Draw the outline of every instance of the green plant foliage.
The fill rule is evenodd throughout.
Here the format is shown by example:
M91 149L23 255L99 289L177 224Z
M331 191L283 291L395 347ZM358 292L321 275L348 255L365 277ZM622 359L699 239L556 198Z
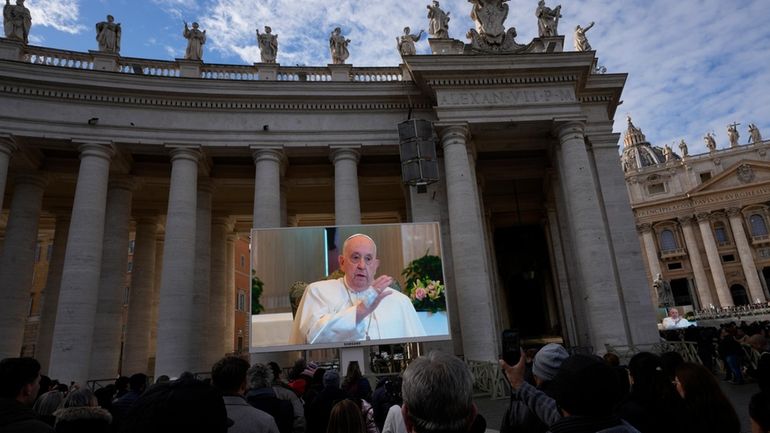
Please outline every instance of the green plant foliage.
M251 313L256 315L263 311L264 311L264 306L260 302L260 298L263 292L263 288L264 284L252 269L251 282Z
M445 287L441 280L443 277L442 272L441 259L439 256L429 255L427 251L425 255L412 261L402 272L402 276L406 278L406 293L410 298L417 311L429 311L434 313L438 311L446 311Z

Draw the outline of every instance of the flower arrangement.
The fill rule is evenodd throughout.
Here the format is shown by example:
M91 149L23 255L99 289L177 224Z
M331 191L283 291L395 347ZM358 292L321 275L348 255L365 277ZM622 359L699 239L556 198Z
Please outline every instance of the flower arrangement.
M408 266L401 272L405 279L407 292L414 306L417 311L429 311L434 313L438 311L446 311L445 287L441 281L443 277L441 259L439 256L431 255L426 251L425 255L410 262Z
M417 311L429 311L433 313L446 310L446 303L444 294L445 286L438 280L432 280L428 278L416 280L409 290L409 296Z

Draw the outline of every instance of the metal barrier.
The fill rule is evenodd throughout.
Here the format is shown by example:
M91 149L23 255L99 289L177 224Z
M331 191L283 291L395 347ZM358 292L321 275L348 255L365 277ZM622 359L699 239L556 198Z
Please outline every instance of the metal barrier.
M492 399L500 399L505 398L510 395L510 386L505 376L497 362L466 360L466 363L474 379L474 389L479 394L487 395Z

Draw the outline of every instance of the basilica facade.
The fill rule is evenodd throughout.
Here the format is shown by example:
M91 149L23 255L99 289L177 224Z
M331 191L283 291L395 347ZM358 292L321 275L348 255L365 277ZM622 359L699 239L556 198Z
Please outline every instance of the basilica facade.
M655 304L686 306L699 310L767 302L770 277L770 244L768 203L770 199L770 141L762 140L758 130L752 125L751 137L739 144L737 134L720 148L710 133L705 138L709 152L690 156L686 145L683 141L677 154L668 146L660 147L650 144L641 130L629 119L625 134L622 161L627 187L647 265L649 287ZM729 134L737 125L728 126ZM663 303L662 296L670 297Z
M431 55L404 55L400 67L364 68L340 63L321 67L286 67L271 62L247 66L210 65L196 60L159 61L121 57L113 53L60 51L0 39L0 186L3 214L0 266L0 357L19 356L35 263L34 246L41 229L51 230L55 239L40 318L37 351L49 375L79 381L113 376L120 362L126 374L144 370L152 358L156 375L208 370L212 361L233 349L233 298L227 291L234 236L248 236L250 228L438 221L441 225L452 341L447 347L468 360L496 361L502 329L518 327L526 338L551 337L601 353L606 345L649 344L657 340L654 312L618 153L620 134L613 131L613 119L627 75L597 72L595 52L564 52L564 36L544 35L526 46L507 41L510 53L465 46L460 41L431 39ZM398 124L410 118L429 120L435 132L440 175L425 191L402 184ZM129 238L136 240L125 330L120 328Z

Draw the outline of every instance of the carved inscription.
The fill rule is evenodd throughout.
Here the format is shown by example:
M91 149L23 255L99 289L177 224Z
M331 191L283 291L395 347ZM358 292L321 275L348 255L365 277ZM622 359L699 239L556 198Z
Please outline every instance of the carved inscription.
M636 209L635 213L637 217L645 217L668 214L688 209L692 209L700 206L756 197L770 195L770 186L765 186L741 191L733 191L724 193L692 198L690 200L686 200L662 206L645 209Z
M487 106L491 105L504 106L515 106L539 104L545 104L577 102L572 88L564 87L550 88L504 89L492 89L453 91L441 92L438 99L441 106Z

